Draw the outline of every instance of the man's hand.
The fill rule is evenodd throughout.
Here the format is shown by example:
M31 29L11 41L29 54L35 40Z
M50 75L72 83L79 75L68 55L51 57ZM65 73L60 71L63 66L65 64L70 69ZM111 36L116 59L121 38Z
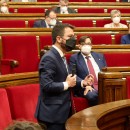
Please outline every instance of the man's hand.
M87 95L88 91L91 91L91 93L94 89L90 86L86 86L84 91L84 95Z
M67 82L69 87L74 87L76 84L76 76L75 74L72 78L72 74L69 74L66 79L66 83Z
M89 86L93 85L94 81L94 77L91 73L90 75L87 75L84 80L83 83L84 86L88 86L89 84Z

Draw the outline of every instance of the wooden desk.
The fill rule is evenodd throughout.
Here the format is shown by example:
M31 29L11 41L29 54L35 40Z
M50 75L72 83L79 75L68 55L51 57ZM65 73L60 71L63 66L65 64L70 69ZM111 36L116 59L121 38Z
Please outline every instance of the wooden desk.
M67 120L66 125L66 130L129 130L130 128L129 122L130 110L130 100L122 100L120 101L119 101L108 103L103 104L88 108L79 112L75 114Z

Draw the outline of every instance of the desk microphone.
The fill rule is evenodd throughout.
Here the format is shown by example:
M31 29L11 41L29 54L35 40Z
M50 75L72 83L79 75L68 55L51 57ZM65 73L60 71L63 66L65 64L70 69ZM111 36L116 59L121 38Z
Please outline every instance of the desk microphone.
M72 69L72 78L76 73L76 64L73 64Z

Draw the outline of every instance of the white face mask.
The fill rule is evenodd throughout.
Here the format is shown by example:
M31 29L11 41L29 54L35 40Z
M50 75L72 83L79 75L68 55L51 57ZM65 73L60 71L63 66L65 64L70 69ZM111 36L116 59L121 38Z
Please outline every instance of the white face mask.
M114 17L113 19L113 23L117 23L116 24L120 22L120 17Z
M5 6L1 6L1 12L4 13L9 13L8 9L9 8Z
M61 12L66 12L67 10L67 6L63 6L59 9L61 9Z
M55 20L57 19L51 19L50 21L50 25L53 26L55 26L57 21Z
M81 49L81 52L86 55L90 54L91 50L92 47L89 45L83 45Z

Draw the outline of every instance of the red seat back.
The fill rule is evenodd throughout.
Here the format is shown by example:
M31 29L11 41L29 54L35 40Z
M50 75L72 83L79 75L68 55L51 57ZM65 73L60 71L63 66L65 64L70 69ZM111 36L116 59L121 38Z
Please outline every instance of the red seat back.
M125 34L115 34L115 44L121 44L121 37Z
M130 53L118 53L114 52L116 53L104 53L104 54L107 64L108 67L125 66L130 66Z
M0 130L4 130L12 121L12 119L10 109L9 103L7 95L6 90L2 88L0 88L0 120L1 118L0 123Z
M11 72L8 73L13 73L28 72L37 71L38 69L39 58L38 55L38 47L36 39L36 36L26 35L27 36L22 35L18 36L2 36L2 50L3 54L2 52L3 57L1 58L6 59L10 59L17 60L19 62L19 66L9 71ZM3 75L5 70L6 72L6 69L1 71Z
M12 116L13 119L23 119L32 121L36 121L35 117L34 116L35 111L36 109L36 105L38 100L39 88L39 84L28 84L24 85L18 86L13 86L6 88L6 90L7 92L10 105Z
M40 49L44 49L44 47L48 45L52 45L52 39L51 35L47 34L49 35L45 35L39 36L40 42Z
M115 9L120 10L121 13L130 13L130 8L117 8ZM107 12L110 13L111 11L112 10L116 8L108 8Z
M71 20L62 20L62 23L68 23L74 25L76 27L93 27L93 21L92 20L78 19L75 19Z
M43 8L38 8L40 7L35 8L37 7L33 8L29 7L27 8L18 8L18 13L45 13L45 9Z
M97 45L100 44L98 45L103 44L112 44L112 38L110 34L86 34L86 35L91 37L92 39L92 43L93 45ZM85 34L80 34L78 35L77 36L78 41L79 39L82 35L83 35ZM107 39L107 40L106 41L106 39Z
M104 8L78 8L78 13L104 13Z
M7 19L9 20L0 20L0 28L25 28L26 27L25 20L11 20Z
M35 20L28 20L28 27L31 27L32 28L34 24Z

